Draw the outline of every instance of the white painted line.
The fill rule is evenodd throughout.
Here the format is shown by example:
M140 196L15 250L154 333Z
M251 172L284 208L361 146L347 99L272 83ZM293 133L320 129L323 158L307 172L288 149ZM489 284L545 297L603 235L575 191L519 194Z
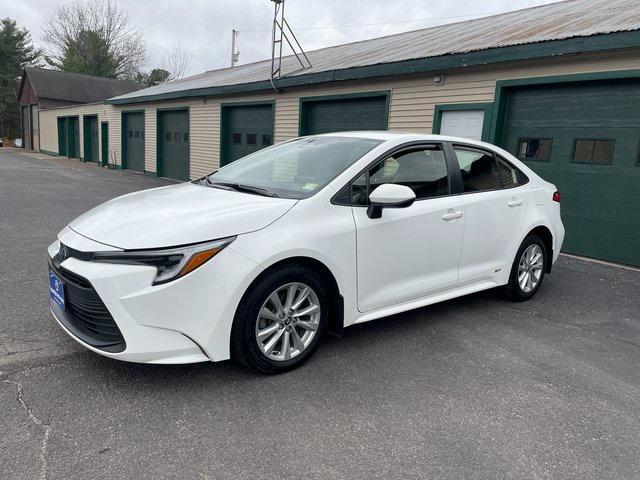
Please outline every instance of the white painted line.
M633 271L640 272L640 268L622 264L601 260L588 257L581 256L567 253L560 253L561 256L577 259L581 260L600 264L604 265Z

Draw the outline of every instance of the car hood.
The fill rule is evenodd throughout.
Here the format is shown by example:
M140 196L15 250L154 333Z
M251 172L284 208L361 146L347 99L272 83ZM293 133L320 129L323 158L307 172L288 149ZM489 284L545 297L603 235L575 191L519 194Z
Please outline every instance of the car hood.
M68 226L79 234L104 244L128 250L133 249L160 248L196 243L245 233L262 229L282 216L295 204L297 200L266 197L252 194L207 187L195 184L183 184L131 193L114 199L100 205L72 221Z

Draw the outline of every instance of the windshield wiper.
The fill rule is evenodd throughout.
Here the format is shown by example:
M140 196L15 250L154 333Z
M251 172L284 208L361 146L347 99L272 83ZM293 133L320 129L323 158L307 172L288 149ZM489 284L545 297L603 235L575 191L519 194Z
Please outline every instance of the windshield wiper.
M211 181L207 176L206 178L208 183L213 187L217 188L230 189L242 192L256 194L264 196L273 197L278 198L279 196L275 193L263 188L247 185L230 182L215 182Z

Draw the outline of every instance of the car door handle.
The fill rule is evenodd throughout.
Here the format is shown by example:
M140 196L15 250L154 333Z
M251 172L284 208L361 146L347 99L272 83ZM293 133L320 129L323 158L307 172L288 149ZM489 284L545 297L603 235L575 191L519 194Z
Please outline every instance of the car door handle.
M507 205L512 208L521 206L524 203L522 202L524 201L513 198L515 199L510 200Z
M453 220L459 218L463 216L463 212L461 211L455 211L457 212L452 212L444 214L442 217L443 220Z

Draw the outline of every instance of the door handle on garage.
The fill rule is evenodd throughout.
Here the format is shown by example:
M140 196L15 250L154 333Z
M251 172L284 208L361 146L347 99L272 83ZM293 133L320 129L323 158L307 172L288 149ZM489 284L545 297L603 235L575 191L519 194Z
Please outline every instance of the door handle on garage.
M452 212L444 214L442 217L443 220L453 220L459 218L463 216L463 212L461 211L455 211L457 212Z
M514 198L509 201L507 205L512 208L520 206L523 204L523 201Z

